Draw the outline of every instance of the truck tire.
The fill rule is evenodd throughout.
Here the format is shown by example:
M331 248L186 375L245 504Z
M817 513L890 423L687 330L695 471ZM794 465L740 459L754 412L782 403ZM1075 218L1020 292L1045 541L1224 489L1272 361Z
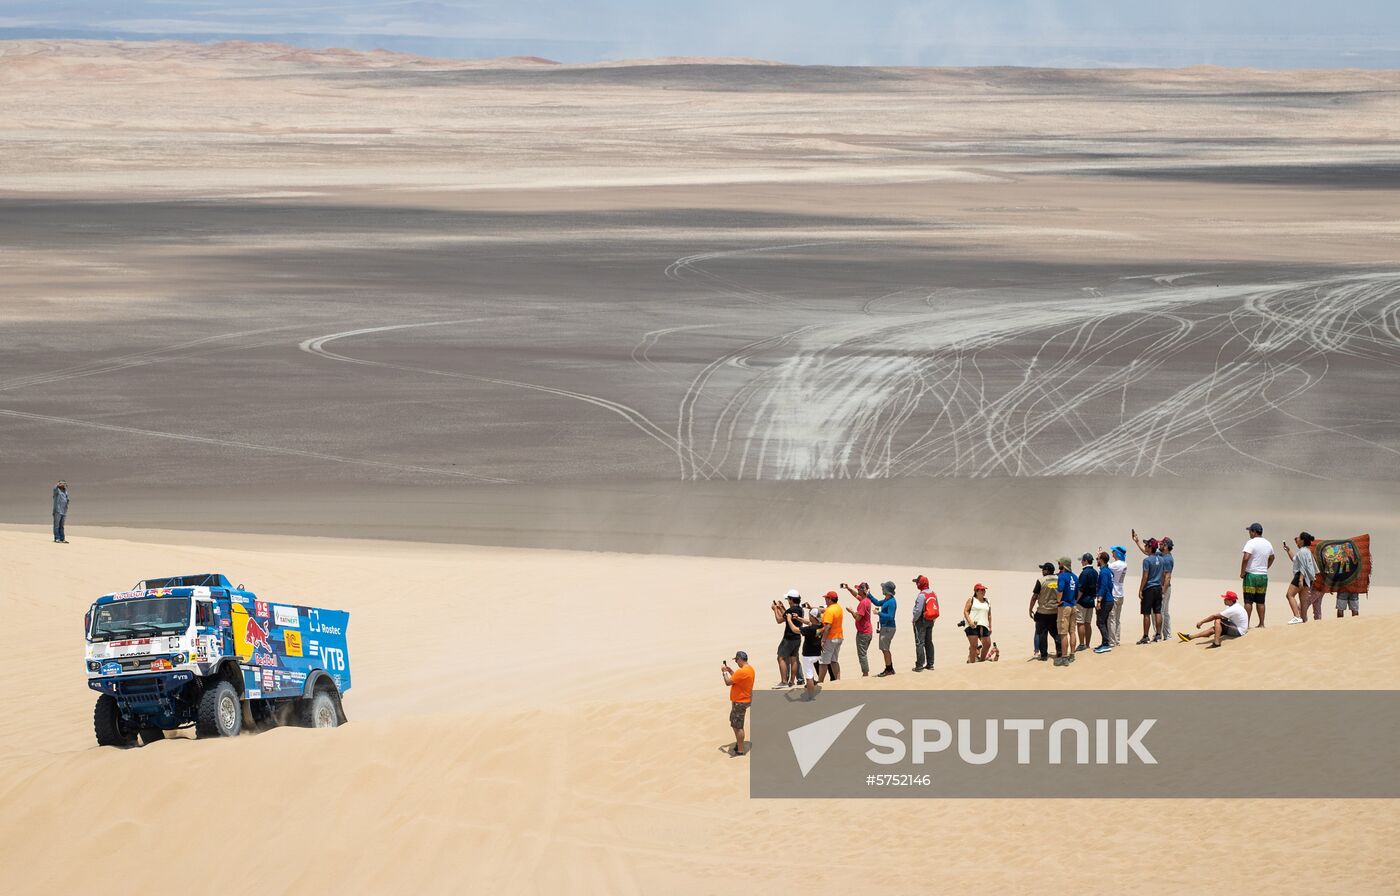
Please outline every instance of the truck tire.
M114 697L108 694L102 694L97 699L94 711L94 729L97 742L100 746L131 747L136 744L136 734L126 728L123 722L117 702Z
M335 700L330 691L326 690L318 690L311 697L302 699L302 714L301 723L303 727L312 728L338 728L339 718Z
M217 736L230 737L237 736L242 730L242 708L238 694L232 684L224 680L220 680L202 694L200 698L196 722L196 732L199 737L212 737Z
M155 728L147 728L139 730L140 740L143 745L148 745L154 742L164 740L165 738L165 733L163 729Z

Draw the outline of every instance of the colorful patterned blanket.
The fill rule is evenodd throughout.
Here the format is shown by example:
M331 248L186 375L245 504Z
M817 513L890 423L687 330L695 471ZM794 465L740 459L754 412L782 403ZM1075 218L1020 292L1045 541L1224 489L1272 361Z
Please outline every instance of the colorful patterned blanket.
M1315 590L1326 592L1351 593L1368 593L1372 567L1369 534L1363 534L1351 538L1319 540L1314 543L1313 548L1319 571L1313 586Z

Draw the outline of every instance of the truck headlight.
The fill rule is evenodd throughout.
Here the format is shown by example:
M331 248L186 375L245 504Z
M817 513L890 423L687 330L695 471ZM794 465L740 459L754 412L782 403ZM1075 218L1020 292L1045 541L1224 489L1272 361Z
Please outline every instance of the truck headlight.
M188 659L186 654L182 653L179 653L174 656L173 661L175 665L182 665L186 663Z
M97 673L100 669L100 663L96 661L88 661L86 664L88 672Z

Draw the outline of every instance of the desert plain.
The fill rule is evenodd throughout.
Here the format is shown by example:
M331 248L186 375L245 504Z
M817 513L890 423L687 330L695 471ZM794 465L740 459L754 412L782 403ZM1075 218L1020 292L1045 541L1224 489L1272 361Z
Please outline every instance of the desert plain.
M965 638L941 623L936 673L906 675L913 644L896 642L897 678L839 683L838 688L1392 688L1400 668L1388 554L1400 535L1396 366L1400 352L1400 73L1381 71L902 69L784 66L757 60L668 59L571 66L530 58L470 62L241 43L0 42L0 514L0 799L6 891L79 891L160 874L215 892L780 892L809 879L846 893L1072 886L1082 892L1393 892L1400 810L1385 800L750 801L746 760L731 760L718 659L747 648L764 688L776 678L769 601L794 586L814 596L840 582L929 575L947 604L959 606L974 580L989 584L1004 662L964 667ZM214 570L269 596L350 610L355 687L345 698L351 724L334 731L281 730L217 743L180 737L128 752L94 747L77 624L92 598L149 576ZM1177 628L1234 585L1244 526L1259 519L1276 545L1296 531L1374 537L1377 577L1360 619L1285 627L1286 559L1273 567L1270 626L1214 653L1178 645L1128 646L1059 670L1028 662L1025 601L1039 561L1127 541L1131 528L1177 540ZM1095 832L1083 870L1050 864L1038 843L1057 830ZM68 546L49 543L49 487L61 477L73 488Z

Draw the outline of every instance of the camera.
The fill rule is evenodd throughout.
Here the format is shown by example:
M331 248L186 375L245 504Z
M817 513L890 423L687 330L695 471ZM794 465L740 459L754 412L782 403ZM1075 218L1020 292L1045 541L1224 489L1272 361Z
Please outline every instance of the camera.
M957 622L957 627L962 628L966 626L966 622L962 620L961 620Z

